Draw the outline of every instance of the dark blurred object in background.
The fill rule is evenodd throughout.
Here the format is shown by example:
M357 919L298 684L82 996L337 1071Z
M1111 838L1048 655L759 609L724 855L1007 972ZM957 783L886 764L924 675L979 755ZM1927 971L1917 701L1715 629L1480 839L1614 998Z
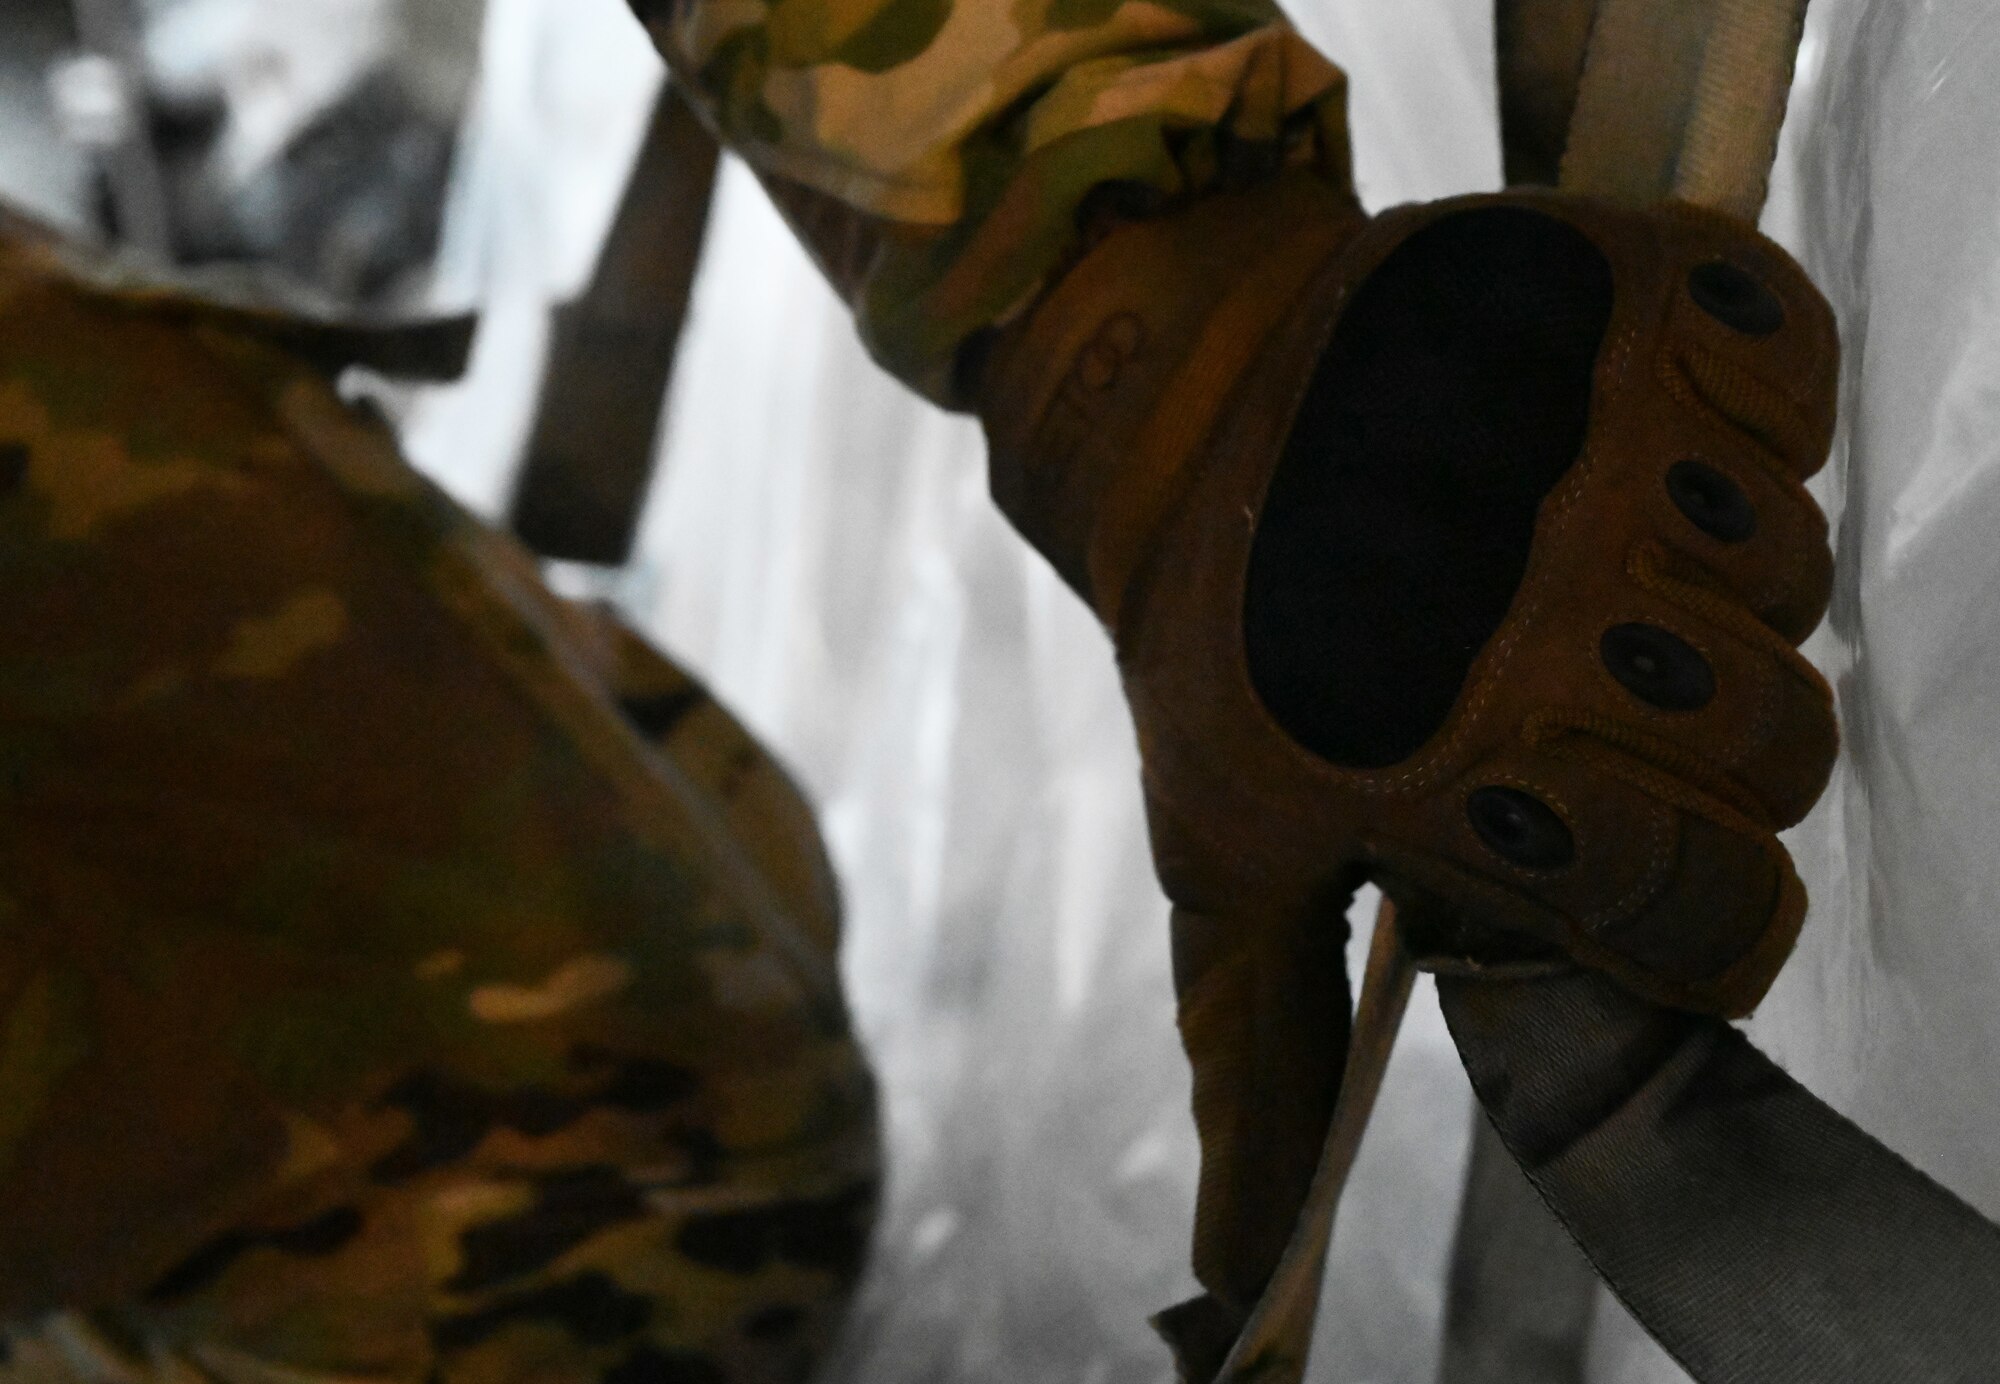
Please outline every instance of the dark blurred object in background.
M224 181L215 161L221 116L193 123L169 106L155 106L152 128L165 179L173 256L186 264L247 261L269 264L343 302L368 303L392 297L412 273L427 265L436 248L456 127L420 106L393 72L377 67L319 112L271 159L233 183Z
M482 0L104 0L0 0L0 29L8 38L0 63L0 133L48 153L0 167L5 190L46 213L188 268L232 263L274 270L338 304L375 307L405 301L417 290L436 250L452 157L478 58Z
M49 78L59 60L75 51L74 27L68 0L0 0L0 87L0 196L28 211L71 228L81 228L94 160L59 136L50 99Z

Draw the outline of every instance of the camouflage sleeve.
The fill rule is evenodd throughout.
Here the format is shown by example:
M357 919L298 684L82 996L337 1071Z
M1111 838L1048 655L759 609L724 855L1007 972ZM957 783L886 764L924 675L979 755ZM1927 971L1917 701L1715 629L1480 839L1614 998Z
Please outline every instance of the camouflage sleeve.
M1143 207L1305 163L1348 187L1343 75L1296 34L1271 0L632 0L671 68L724 141L758 172L853 309L864 340L885 367L936 401L953 404L952 367L966 341L1020 311L1075 249L1091 209L1104 197Z

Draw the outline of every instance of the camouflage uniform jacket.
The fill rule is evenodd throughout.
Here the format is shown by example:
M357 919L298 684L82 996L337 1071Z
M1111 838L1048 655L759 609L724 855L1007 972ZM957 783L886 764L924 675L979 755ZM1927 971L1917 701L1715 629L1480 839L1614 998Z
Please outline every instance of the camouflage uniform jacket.
M953 369L965 344L1023 310L1080 246L1094 207L1105 201L1147 207L1298 164L1313 167L1344 190L1349 182L1343 75L1300 38L1270 0L633 0L673 71L724 141L755 168L855 312L862 337L885 367L936 401L959 404Z
M833 883L808 811L782 773L694 683L604 614L550 597L524 550L473 520L406 467L382 422L343 403L295 329L177 298L95 283L0 219L0 1381L543 1381L547 1383L796 1380L824 1348L864 1250L877 1175L873 1091L838 993Z

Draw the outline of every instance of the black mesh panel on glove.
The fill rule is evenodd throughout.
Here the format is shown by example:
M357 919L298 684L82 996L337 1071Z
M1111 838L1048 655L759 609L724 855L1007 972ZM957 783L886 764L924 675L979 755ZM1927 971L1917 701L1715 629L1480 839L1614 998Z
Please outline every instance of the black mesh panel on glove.
M1531 209L1488 206L1451 215L1410 237L1357 291L1311 379L1271 485L1251 556L1245 611L1246 652L1253 684L1273 716L1306 748L1341 766L1372 769L1407 759L1442 725L1478 652L1498 627L1523 576L1540 501L1571 466L1584 442L1594 365L1612 308L1612 274L1603 254L1572 226Z

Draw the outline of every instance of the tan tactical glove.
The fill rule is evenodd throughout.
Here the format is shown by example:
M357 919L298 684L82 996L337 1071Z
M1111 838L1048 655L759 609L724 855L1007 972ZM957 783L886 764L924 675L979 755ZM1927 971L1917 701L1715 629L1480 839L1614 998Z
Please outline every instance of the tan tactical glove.
M1830 585L1825 521L1800 483L1824 461L1833 420L1837 343L1830 312L1797 265L1747 224L1685 206L1633 213L1543 193L1474 197L1366 217L1323 184L1301 174L1110 230L993 349L980 378L997 500L1112 630L1140 737L1156 861L1175 910L1176 967L1205 1153L1196 1271L1224 1311L1169 1324L1183 1345L1229 1336L1268 1275L1305 1190L1335 1092L1347 1018L1340 950L1345 903L1363 877L1449 926L1419 944L1463 965L1582 963L1659 1003L1733 1016L1754 1006L1792 948L1805 894L1774 832L1799 820L1824 786L1837 743L1828 686L1794 649L1822 616Z

